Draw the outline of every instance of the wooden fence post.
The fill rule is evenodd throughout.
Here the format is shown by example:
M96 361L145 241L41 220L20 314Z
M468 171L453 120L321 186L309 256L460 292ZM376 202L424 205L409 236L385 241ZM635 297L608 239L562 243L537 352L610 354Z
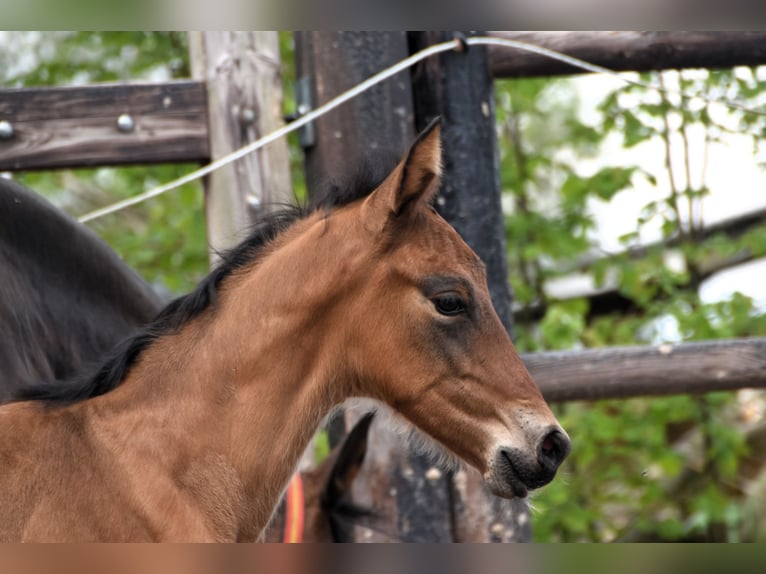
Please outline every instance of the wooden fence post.
M357 541L448 542L452 540L448 483L444 474L432 469L431 462L411 452L406 442L378 419L373 424L365 463L353 486L354 503L375 508L379 516L370 529L360 526L355 529ZM385 150L403 152L414 137L410 75L405 71L314 122L316 144L306 150L307 181L321 183L318 178L341 176L358 165L363 156ZM296 34L297 81L310 81L315 107L389 65L408 56L407 39L405 32L306 32ZM360 413L350 410L345 414L349 427ZM309 186L309 194L317 190Z
M501 320L512 337L513 330L504 223L501 207L498 152L495 129L494 92L485 49L480 46L465 47L462 52L447 52L419 64L413 72L415 100L416 126L418 130L439 114L443 120L444 164L443 182L436 205L442 214L485 262L492 301ZM489 493L476 472L460 470L450 481L454 512L455 537L457 541L531 541L530 515L525 503L500 499ZM411 44L414 50L451 39L455 34L448 32L412 33Z
M206 32L189 32L189 40L193 76L205 82L207 87L208 119L211 159L215 160L273 131L282 125L282 92L278 35L274 32ZM292 199L287 141L281 139L211 174L205 181L207 230L212 264L216 261L215 252L235 246L243 236L243 232L258 212Z

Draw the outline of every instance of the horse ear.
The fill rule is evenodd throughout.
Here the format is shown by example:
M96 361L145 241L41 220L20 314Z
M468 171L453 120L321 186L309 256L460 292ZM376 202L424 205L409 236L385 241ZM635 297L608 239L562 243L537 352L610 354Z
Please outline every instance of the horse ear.
M369 429L374 416L374 411L363 416L356 424L343 443L338 454L325 486L323 499L328 508L333 508L349 490L360 469L366 455Z
M441 175L441 121L438 116L425 128L414 142L405 158L401 163L402 170L392 212L398 215L402 213L408 206L418 201L431 202L439 186Z
M376 191L368 197L365 203L366 218L386 222L392 218L397 218L409 211L410 207L421 202L430 203L439 187L441 175L441 121L438 116L421 132L402 160Z

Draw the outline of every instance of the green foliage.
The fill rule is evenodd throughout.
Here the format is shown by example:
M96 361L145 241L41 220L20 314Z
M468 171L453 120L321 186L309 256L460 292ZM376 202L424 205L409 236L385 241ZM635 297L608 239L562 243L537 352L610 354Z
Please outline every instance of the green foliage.
M763 134L762 118L737 112L727 115L706 105L628 84L609 93L599 105L602 117L600 126L582 125L577 114L577 101L568 80L526 80L497 83L502 182L505 198L510 277L518 304L545 310L539 321L517 324L517 345L521 350L564 349L661 342L660 322L674 325L682 341L766 335L766 317L750 298L738 293L725 302L703 303L697 294L706 271L742 254L761 257L766 249L766 226L754 227L739 235L703 236L702 204L709 193L704 165L700 174L694 174L690 137L708 146L743 126L756 140ZM715 539L739 540L759 530L745 528L739 469L746 448L732 393L717 393L700 397L682 396L566 404L555 409L575 446L559 477L534 498L534 537L540 541L575 541ZM627 251L610 257L587 258L594 252L592 204L610 201L618 192L629 191L639 179L664 193L661 199L648 201L621 238ZM752 102L763 93L763 84L752 71L732 71L644 74L641 79L688 91ZM630 304L626 313L592 314L586 299L554 300L544 288L547 281L576 270L587 273L599 288L612 284ZM652 144L666 155L664 169L654 172L641 165L602 165L596 170L584 168L612 133L618 135L625 149ZM667 244L632 252L644 227L656 224L682 264L671 265Z
M47 85L64 85L103 82L157 80L190 76L186 33L180 32L16 32L3 46L4 75L0 79L2 87L25 87ZM13 47L19 44L18 53Z
M289 116L295 113L297 109L295 83L294 40L291 32L279 32L280 49L282 61L281 71L283 88L283 111L285 116ZM287 137L293 190L296 200L300 204L304 204L307 199L307 192L304 165L304 155L299 143L298 132L291 132Z
M317 433L314 450L314 460L318 463L322 462L329 454L331 450L328 433L325 431Z
M586 315L588 308L587 300L582 299L573 299L573 300L553 302L539 325L541 341L547 348L570 348L576 346L580 341L581 336L586 324Z
M595 157L604 138L604 133L579 121L577 115L578 98L570 81L531 79L511 82L497 82L497 116L501 146L500 178L510 206L506 216L506 231L511 267L519 272L510 273L517 300L524 304L531 304L539 297L542 283L557 274L556 267L541 262L559 259L575 259L590 247L594 221L587 204L593 197L607 200L630 185L634 172L632 167L606 166L593 173L586 173L579 166L581 160ZM564 154L562 142L571 142Z

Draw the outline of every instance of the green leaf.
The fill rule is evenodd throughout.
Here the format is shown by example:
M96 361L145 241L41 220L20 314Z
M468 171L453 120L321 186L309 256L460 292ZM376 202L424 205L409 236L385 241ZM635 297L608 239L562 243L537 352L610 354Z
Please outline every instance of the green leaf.
M638 119L636 115L629 111L623 110L622 114L624 119L624 123L623 134L625 147L631 148L652 138L657 133L650 126L646 125Z

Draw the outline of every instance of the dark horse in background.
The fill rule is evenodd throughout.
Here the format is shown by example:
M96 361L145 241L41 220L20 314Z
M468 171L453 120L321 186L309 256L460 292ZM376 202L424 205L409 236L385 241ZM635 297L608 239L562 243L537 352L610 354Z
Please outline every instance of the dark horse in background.
M97 235L27 188L6 178L0 178L0 403L8 401L19 388L44 380L61 382L90 367L115 345L152 320L164 304L162 298ZM304 477L305 501L304 541L352 541L351 518L361 512L346 501L346 493L365 455L370 418L365 417L343 445L333 453L324 464ZM282 534L280 527L284 524L284 505L276 513L274 527L266 533L266 541L280 541Z
M118 257L97 235L56 208L39 195L3 177L0 181L0 382L0 401L7 401L16 388L44 380L62 380L70 377L101 357L117 343L141 325L148 323L163 306L163 301L141 277Z

